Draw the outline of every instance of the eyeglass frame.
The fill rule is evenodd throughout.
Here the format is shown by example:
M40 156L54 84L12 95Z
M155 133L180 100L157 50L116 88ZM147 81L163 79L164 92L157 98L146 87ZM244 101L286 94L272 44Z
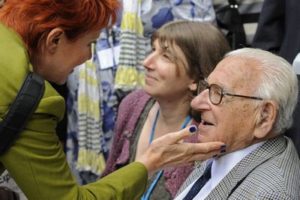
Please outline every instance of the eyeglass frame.
M219 105L222 101L223 97L227 95L228 96L244 98L256 100L260 100L260 101L264 100L263 98L255 96L250 96L238 94L236 94L225 92L223 88L217 84L208 84L206 80L207 79L203 79L198 82L197 91L197 95L198 95L202 92L207 89L209 90L209 99L211 103L215 105ZM220 99L217 103L212 101L211 94L211 86L219 88L221 92L220 95ZM204 86L201 86L202 85Z

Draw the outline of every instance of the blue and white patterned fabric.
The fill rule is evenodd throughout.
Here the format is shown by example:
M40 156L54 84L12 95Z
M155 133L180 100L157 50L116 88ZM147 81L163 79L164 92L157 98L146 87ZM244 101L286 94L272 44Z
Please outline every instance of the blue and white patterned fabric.
M106 158L110 148L116 114L118 103L117 97L114 88L114 79L117 65L119 46L119 29L117 26L109 30L103 30L96 44L96 49L93 56L93 63L95 66L98 85L98 94L100 98L98 105L100 112L100 119L99 123L100 129L98 133L100 135L97 142L102 155ZM78 124L84 125L81 119L79 120L81 115L78 109L78 102L80 83L80 72L83 67L89 67L85 65L77 67L67 80L69 92L67 103L68 121L68 126L66 148L67 158L71 168L79 183L84 184L95 181L100 176L100 170L96 171L91 169L81 167L78 163L82 163L79 153L80 151L79 145L80 137L78 136L84 134L79 132L79 128ZM97 169L103 169L101 167Z
M111 29L106 31L102 34L97 42L96 48L97 54L97 60L96 64L97 74L101 81L100 96L101 101L102 123L102 128L104 135L101 145L105 158L107 158L111 144L111 139L113 136L113 132L116 116L117 108L119 103L117 95L114 86L114 81L118 62L118 58L120 49L119 38L120 30L119 26L115 26ZM109 56L100 53L104 51L110 51ZM104 63L106 59L106 67Z
M187 20L200 21L204 21L213 22L215 19L215 13L213 8L213 4L211 0L143 0L142 3L141 15L142 21L144 28L144 34L146 37L150 37L152 33L166 23L171 21L184 19Z

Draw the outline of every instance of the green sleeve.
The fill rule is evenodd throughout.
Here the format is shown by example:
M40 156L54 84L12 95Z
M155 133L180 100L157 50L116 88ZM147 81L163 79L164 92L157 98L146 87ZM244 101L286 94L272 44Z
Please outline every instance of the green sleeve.
M145 189L147 182L147 171L143 165L137 162L134 162L108 175L100 180L99 183L90 184L88 187L96 190L100 185L101 189L102 187L101 198L98 199L109 200L120 200L122 199L127 200L131 200L140 199Z
M17 141L15 145L5 154L0 157L0 161L9 172L26 195L28 199L33 200L94 200L98 199L103 200L130 200L139 199L145 189L147 180L147 171L143 165L139 163L133 163L113 173L108 176L93 183L83 186L79 186L72 175L66 160L65 155L59 142L56 135L45 132L41 133L26 131L22 135Z

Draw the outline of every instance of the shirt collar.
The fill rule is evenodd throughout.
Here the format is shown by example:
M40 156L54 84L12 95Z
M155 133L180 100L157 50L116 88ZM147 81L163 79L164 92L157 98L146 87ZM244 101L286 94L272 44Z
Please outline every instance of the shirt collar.
M252 145L246 148L223 155L224 156L214 158L213 161L211 174L212 172L211 180L212 188L216 187L217 184L231 171L233 167L237 164L245 157L253 151L264 144L266 142L264 141Z

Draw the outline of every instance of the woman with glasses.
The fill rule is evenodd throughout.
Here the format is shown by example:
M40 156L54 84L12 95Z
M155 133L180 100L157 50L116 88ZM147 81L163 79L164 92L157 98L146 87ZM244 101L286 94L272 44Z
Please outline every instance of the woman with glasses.
M197 84L213 70L215 66L222 58L225 53L229 51L229 47L225 38L221 32L211 24L202 22L182 21L177 21L166 24L155 32L152 37L152 51L143 62L146 71L145 76L145 84L143 90L138 90L131 93L121 102L118 113L118 117L115 130L115 135L104 176L117 169L134 161L145 151L153 139L160 137L171 131L177 131L185 127L190 124L194 124L192 111L190 107L190 103L192 99L197 92ZM187 165L174 168L169 168L152 175L148 183L148 187L142 199L169 199L173 198L182 182L183 182L192 169L191 163L186 163ZM197 137L186 139L195 142Z

